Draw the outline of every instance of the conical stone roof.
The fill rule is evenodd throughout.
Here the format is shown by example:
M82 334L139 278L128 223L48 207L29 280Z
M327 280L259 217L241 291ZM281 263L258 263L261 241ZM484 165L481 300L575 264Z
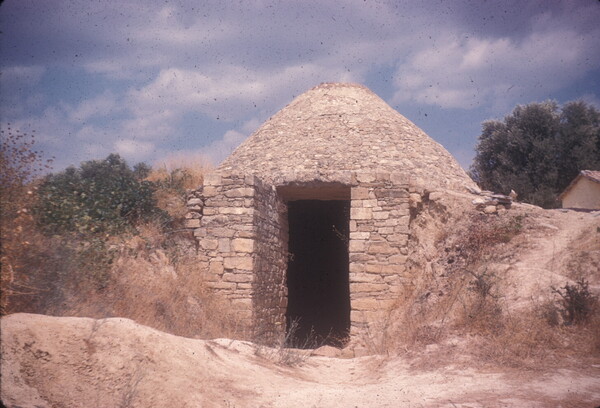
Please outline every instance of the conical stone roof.
M474 186L473 182L449 152L427 135L414 124L396 111L370 90L362 85L341 83L325 83L305 92L268 120L219 165L218 171L242 174L254 174L264 181L273 183L281 174L289 172L322 174L343 171L405 174L421 186L433 188L445 188L463 191L465 186Z

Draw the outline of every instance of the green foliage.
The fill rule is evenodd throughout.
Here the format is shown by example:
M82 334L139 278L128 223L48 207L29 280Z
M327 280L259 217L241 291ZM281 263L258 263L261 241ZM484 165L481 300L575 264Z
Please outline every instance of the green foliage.
M146 165L140 164L131 169L119 155L111 154L106 159L84 162L78 169L71 167L60 173L49 175L39 187L39 201L35 211L40 224L46 232L55 233L71 232L88 233L114 233L122 231L140 221L152 216L165 217L164 213L157 208L153 195L156 187L152 182L142 180L148 173L149 169Z
M593 106L581 101L569 102L561 108L555 102L549 101L541 103L533 103L526 105L518 105L503 121L491 120L483 123L475 158L471 170L471 175L482 188L506 194L513 188L518 194L521 200L547 208L553 208L559 205L557 197L582 169L600 170L600 112Z

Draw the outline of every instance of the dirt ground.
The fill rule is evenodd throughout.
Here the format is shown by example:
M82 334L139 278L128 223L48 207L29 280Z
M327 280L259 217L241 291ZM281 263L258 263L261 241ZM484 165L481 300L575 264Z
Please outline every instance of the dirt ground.
M307 352L259 348L250 343L223 339L211 341L189 339L166 334L125 319L114 318L101 320L22 314L15 314L2 319L2 400L7 407L153 407L166 406L189 407L560 407L597 406L600 402L600 364L580 364L550 371L497 369L469 367L464 364L433 364L431 368L424 366L425 358L371 356L347 359L304 355L296 366L279 365L280 353Z
M345 358L310 355L311 351L272 349L230 339L202 340L174 336L122 318L96 319L73 317L57 317L18 313L1 318L1 398L6 407L291 407L600 407L600 359L597 354L584 357L573 357L566 354L559 359L512 366L488 363L472 354L478 340L467 335L451 335L438 343L388 356L369 356ZM503 275L503 303L517 310L542 301L550 286L559 286L585 275L593 292L600 293L600 212L590 213L557 210L545 211L526 206L517 207L513 211L527 216L528 231L515 238L509 253L496 267Z

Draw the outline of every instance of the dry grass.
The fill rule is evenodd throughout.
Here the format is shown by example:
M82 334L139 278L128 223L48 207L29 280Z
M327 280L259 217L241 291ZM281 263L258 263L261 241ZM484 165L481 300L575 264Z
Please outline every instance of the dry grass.
M438 257L431 269L424 270L405 289L393 306L368 328L361 339L354 342L365 348L367 353L393 356L398 354L417 356L417 365L430 366L437 364L456 363L461 360L470 365L474 364L533 369L564 364L600 357L600 311L597 307L587 320L577 325L565 325L560 318L561 302L548 286L546 296L546 302L515 310L504 296L504 282L502 278L502 268L497 268L496 263L515 251L514 245L520 245L521 238L513 240L528 226L528 220L515 217L485 219L478 215L450 228L454 233L441 237L438 247ZM579 271L592 271L584 264ZM430 350L439 350L433 356Z
M25 194L21 200L24 209L15 217L2 217L2 313L26 312L57 315L81 316L98 318L118 316L132 319L142 324L181 336L205 338L223 337L245 338L249 335L226 301L215 297L206 286L203 271L196 258L195 240L184 231L174 229L165 232L162 225L151 221L137 226L136 231L115 236L89 237L82 239L76 235L48 236L38 232L33 218L26 209L34 198L34 194ZM150 174L149 179L158 182L159 188L157 192L160 207L170 213L176 227L185 214L185 189L199 185L208 166L196 165L185 168L172 168L166 165Z

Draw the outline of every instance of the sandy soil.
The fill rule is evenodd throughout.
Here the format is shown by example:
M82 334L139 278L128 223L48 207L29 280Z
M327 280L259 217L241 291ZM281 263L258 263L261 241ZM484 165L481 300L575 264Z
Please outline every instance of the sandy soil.
M550 362L527 369L501 368L470 359L468 337L456 338L396 357L369 356L349 359L309 355L307 351L269 349L246 342L223 339L209 341L173 336L122 318L101 319L15 314L1 318L1 399L8 407L299 407L600 407L600 360L591 358L575 361ZM585 270L594 290L600 289L600 235L600 212L588 213L550 211L518 206L514 210L528 215L529 230L514 242L513 253L497 266L503 270L506 305L529 306L552 285L560 286L577 274L577 256L586 257Z
M347 359L303 355L296 367L278 364L282 353L307 353L295 351L260 348L250 343L223 339L211 341L188 339L167 334L138 324L130 320L117 318L98 320L85 318L55 317L27 314L16 314L2 318L2 400L7 407L125 407L337 407L557 407L596 406L600 401L600 365L580 366L542 373L530 371L479 369L450 364L428 368L404 358L367 357Z

